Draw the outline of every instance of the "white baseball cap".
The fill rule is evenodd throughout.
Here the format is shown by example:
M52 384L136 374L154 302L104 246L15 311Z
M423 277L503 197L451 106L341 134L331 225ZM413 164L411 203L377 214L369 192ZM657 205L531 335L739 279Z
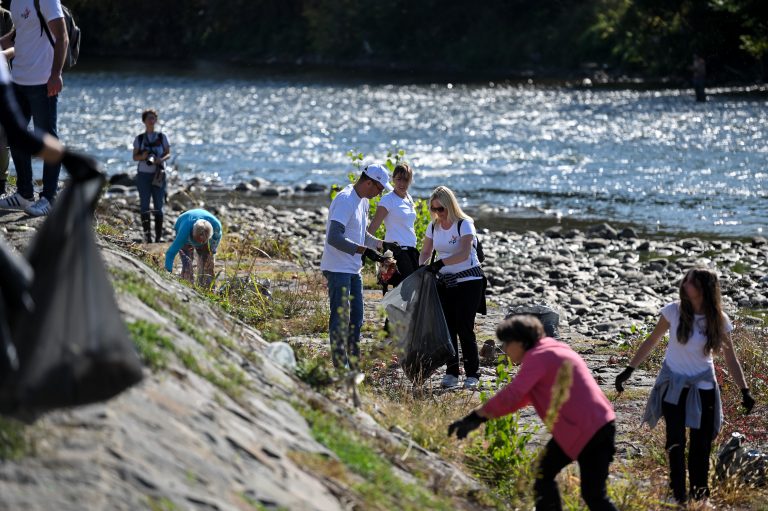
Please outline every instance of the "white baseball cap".
M379 183L388 191L393 191L393 187L389 182L389 173L383 165L377 164L371 164L363 169L363 173L370 178Z

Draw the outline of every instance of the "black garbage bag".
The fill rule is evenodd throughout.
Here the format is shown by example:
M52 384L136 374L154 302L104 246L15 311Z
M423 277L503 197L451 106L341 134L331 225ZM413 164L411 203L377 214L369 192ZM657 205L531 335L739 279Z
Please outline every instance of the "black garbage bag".
M14 253L4 240L0 239L0 386L18 369L18 359L15 346L13 343L7 319L8 316L18 313L20 309L32 310L33 303L29 292L33 277L33 270L26 260Z
M726 442L722 445L717 454L716 475L721 480L729 476L735 476L745 484L753 486L765 486L768 482L768 455L755 449L748 449L745 445L745 436L738 432L734 432Z
M421 268L410 275L382 299L390 324L390 332L398 347L401 366L406 376L419 385L437 370L455 356L449 333L438 294L435 275Z
M18 369L0 391L0 412L25 417L34 416L50 409L80 405L108 399L142 379L142 367L134 346L123 323L105 267L97 247L93 229L94 211L105 177L96 168L95 161L83 168L84 158L77 158L67 169L73 177L71 184L61 193L50 214L37 232L28 249L27 258L34 272L34 279L29 292L35 305L33 312L23 310L9 319L19 362Z

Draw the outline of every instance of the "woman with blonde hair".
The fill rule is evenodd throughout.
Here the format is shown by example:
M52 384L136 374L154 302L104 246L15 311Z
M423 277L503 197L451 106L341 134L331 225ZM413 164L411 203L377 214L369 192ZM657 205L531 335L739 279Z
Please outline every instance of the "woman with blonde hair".
M436 273L438 277L438 287L441 303L456 355L448 365L441 385L446 388L458 386L459 381L459 339L461 343L465 374L464 388L475 389L479 383L479 357L474 330L475 316L478 311L485 312L485 277L479 262L476 247L476 231L473 219L463 212L453 192L445 186L439 186L432 192L429 202L433 220L427 228L419 261L422 265L427 263L431 256L433 260L427 265L427 270ZM433 249L438 257L434 258Z
M686 428L690 428L690 444L688 450L688 477L690 481L690 495L695 501L708 498L709 459L713 441L723 422L720 392L714 369L713 354L721 350L730 374L743 393L742 405L748 414L756 402L751 396L731 339L732 324L722 309L720 285L716 273L706 268L692 268L685 275L679 289L679 301L669 303L661 309L661 316L654 330L640 346L624 371L616 377L615 385L618 392L622 392L625 384L635 370L650 354L665 334L669 331L669 339L662 367L649 397L643 419L653 428L663 415L666 425L666 447L669 461L670 485L675 500L682 504L687 501L685 460L686 452Z

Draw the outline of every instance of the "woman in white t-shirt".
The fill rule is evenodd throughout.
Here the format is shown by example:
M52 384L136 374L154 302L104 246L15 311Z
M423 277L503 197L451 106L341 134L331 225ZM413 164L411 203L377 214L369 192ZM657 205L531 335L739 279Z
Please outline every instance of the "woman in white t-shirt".
M690 496L696 500L706 499L709 494L708 482L709 460L713 440L722 425L722 406L714 369L713 354L722 349L726 364L735 382L742 391L742 403L746 412L750 412L755 402L751 396L733 345L730 333L733 328L728 316L722 311L720 285L716 274L707 268L695 268L688 271L682 281L679 292L680 300L669 304L661 309L661 316L654 330L640 346L628 366L616 379L616 389L620 392L634 370L647 358L664 335L669 331L669 341L662 367L649 398L643 418L652 428L663 415L666 426L666 445L670 467L670 487L676 500L680 503L687 502L685 457L686 427L690 428L690 445L688 451L688 470L690 482Z
M443 310L456 354L454 360L448 364L442 383L442 387L452 387L458 385L459 369L459 356L458 343L460 339L465 372L464 388L475 389L479 383L479 357L474 330L475 315L479 311L484 312L485 278L476 251L476 231L473 220L462 211L452 191L444 186L439 186L432 192L429 202L433 220L427 228L420 256L420 265L428 262L435 249L438 258L428 264L427 269L438 274L438 289Z
M413 171L407 163L403 162L398 164L393 171L392 180L394 187L393 191L383 196L378 204L375 214L367 230L369 234L374 235L383 221L386 230L385 241L391 243L397 243L400 247L392 252L397 264L397 271L383 287L385 293L388 286L396 286L418 268L419 253L416 247L417 240L414 226L417 217L414 200L408 193L408 189L413 179Z

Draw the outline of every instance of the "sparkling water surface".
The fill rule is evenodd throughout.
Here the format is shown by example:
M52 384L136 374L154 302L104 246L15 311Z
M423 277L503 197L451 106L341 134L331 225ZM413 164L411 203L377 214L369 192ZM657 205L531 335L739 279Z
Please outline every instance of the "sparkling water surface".
M68 73L60 103L59 131L63 141L97 156L111 173L130 172L136 167L131 158L132 140L143 129L139 112L150 105L160 111L160 128L170 139L176 167L182 177L201 176L231 185L260 176L280 185L346 183L346 174L354 169L346 153L350 150L366 154L368 162L385 159L387 152L403 148L417 172L412 194L424 197L438 184L449 185L469 208L489 208L503 216L545 216L632 224L644 231L692 232L726 236L762 235L768 221L768 102L764 95L715 94L707 104L694 103L691 90L598 90L520 85L401 84L288 77L240 76L228 79L226 73L167 73L156 77L133 71Z

